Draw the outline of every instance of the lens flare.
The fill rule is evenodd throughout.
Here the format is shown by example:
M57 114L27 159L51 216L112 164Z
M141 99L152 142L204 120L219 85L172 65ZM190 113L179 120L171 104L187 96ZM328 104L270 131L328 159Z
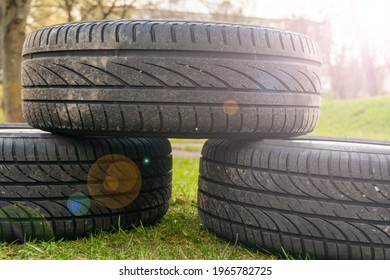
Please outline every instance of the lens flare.
M148 157L145 157L142 162L144 165L149 165L151 161L152 160Z
M99 158L91 167L88 173L88 189L89 193L94 200L106 208L122 208L132 203L137 197L141 189L141 183L142 183L140 171L137 165L130 159L125 156L118 154L111 154ZM146 165L150 163L150 159L146 157L143 159L142 163Z
M67 202L67 207L68 209L73 215L78 216L82 216L88 213L88 212L90 208L90 201L88 197L84 194L80 192L76 192L70 196Z
M0 241L5 242L15 242L21 243L36 240L48 241L54 239L54 234L52 224L50 221L46 220L43 214L44 210L33 208L25 205L17 204L0 207Z
M223 105L223 110L225 114L230 115L235 115L238 111L239 107L237 101L230 99L232 100L226 100Z

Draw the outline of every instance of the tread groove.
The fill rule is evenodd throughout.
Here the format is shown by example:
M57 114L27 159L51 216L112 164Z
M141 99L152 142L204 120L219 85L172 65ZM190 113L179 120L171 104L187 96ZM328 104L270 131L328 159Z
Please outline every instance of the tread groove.
M151 26L151 33L150 31L151 38L151 42L155 43L156 41L156 26L160 24L158 23L153 23Z
M254 35L254 29L252 28L251 27L250 36L253 48L254 47L256 47L256 41Z
M269 34L267 30L265 31L265 35L266 43L268 48L271 48L270 39L269 38Z
M118 44L120 42L120 38L119 35L120 29L123 24L121 23L117 25L115 29L115 40Z
M98 25L96 24L91 24L90 29L88 34L89 42L92 42L93 40L93 36L92 35L94 27Z
M178 24L173 24L169 27L171 27L171 39L172 43L177 43L176 26L178 26Z
M192 44L196 44L195 34L194 27L195 26L197 25L191 24L190 27L190 35Z
M236 33L238 41L238 42L241 47L242 45L241 32L241 28L239 27L237 27L237 35Z
M223 25L221 29L222 37L224 45L228 45L226 33L226 27L224 26Z
M139 23L135 23L132 27L132 34L131 32L132 36L132 41L133 43L137 42L137 26L141 24Z

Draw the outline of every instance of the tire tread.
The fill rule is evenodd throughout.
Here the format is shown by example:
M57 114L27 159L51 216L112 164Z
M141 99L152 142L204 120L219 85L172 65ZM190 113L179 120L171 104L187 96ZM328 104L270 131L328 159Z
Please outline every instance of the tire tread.
M335 141L323 137L319 142L302 137L293 139L305 142L301 145L289 140L236 141L220 140L208 140L204 145L200 167L198 202L199 213L205 226L224 238L232 241L236 240L251 247L262 248L280 253L284 250L291 254L322 259L390 259L389 208L389 174L384 172L389 165L390 150L381 143L382 151L377 147L371 148L375 153L359 148L346 139ZM325 146L320 142L337 143L333 146Z
M22 80L23 110L27 122L34 127L46 130L67 133L73 132L83 135L101 135L109 132L118 135L129 135L200 138L211 137L280 137L301 135L312 131L318 121L320 101L321 83L319 77L321 58L315 42L307 36L273 28L215 23L168 21L118 21L95 21L63 24L43 28L30 33L26 39L23 52ZM262 130L262 126L253 123L269 113L274 122L286 122L293 108L302 122L295 122L294 127L266 126L267 130ZM226 100L235 100L240 108L237 114L230 116L222 109ZM91 110L76 108L77 101L87 105L102 106L102 110ZM161 110L150 101L158 104L162 102L178 109L172 112L167 109ZM48 104L59 104L55 111L46 108ZM139 116L128 110L134 106L138 107ZM58 117L61 124L44 122ZM179 131L169 129L176 124L180 118ZM207 117L193 112L211 111ZM42 110L45 117L32 114L37 110ZM107 107L112 108L113 115L107 118ZM63 104L71 104L74 114ZM125 124L125 115L132 124ZM149 113L153 114L151 118L144 117Z
M172 162L170 145L167 139L125 138L82 138L62 136L61 137L42 132L24 132L16 133L1 129L2 136L0 143L2 153L0 165L0 240L7 242L17 241L22 242L35 239L45 240L66 238L73 239L101 230L110 231L119 227L126 229L142 224L146 225L154 223L160 219L168 210L172 184ZM87 175L90 167L97 159L108 154L121 154L131 159L139 168L142 178L142 185L140 193L133 203L119 209L110 209L101 205L90 196L87 186ZM68 199L75 193L81 193L90 200L91 205L85 215L77 216L68 209ZM151 162L145 167L142 162L147 155Z

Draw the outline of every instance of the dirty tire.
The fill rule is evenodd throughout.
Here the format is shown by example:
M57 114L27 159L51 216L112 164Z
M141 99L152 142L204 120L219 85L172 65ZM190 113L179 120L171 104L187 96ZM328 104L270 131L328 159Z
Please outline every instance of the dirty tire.
M24 242L30 240L72 239L99 231L111 231L119 228L126 229L134 226L151 224L159 220L167 211L171 194L171 151L169 142L165 139L129 138L109 138L99 137L84 138L60 136L30 128L14 127L16 128L0 128L0 207L0 242ZM119 175L116 179L111 176L123 170L135 170L139 170L128 176L129 180L125 181L124 177ZM137 179L131 187L122 188L124 183L130 182L133 177ZM138 192L130 193L135 183L139 184ZM110 156L119 158L123 161L115 160L110 161ZM131 164L129 168L119 169L126 164ZM114 183L107 182L109 174ZM119 189L113 188L115 182ZM130 200L122 199L129 196ZM96 169L92 175L92 168Z
M236 137L274 137L302 135L313 130L319 117L321 84L320 79L320 55L317 43L307 36L282 30L263 27L214 23L159 21L119 21L95 21L63 24L42 28L28 35L24 43L22 73L23 95L23 110L25 118L33 127L56 132L89 135L119 135L157 137L207 138Z
M322 137L312 138L297 138L289 140L236 141L218 140L210 140L205 143L201 158L198 200L199 213L205 227L222 237L233 242L238 241L253 248L259 248L281 253L286 252L293 256L310 257L318 259L390 259L390 142Z

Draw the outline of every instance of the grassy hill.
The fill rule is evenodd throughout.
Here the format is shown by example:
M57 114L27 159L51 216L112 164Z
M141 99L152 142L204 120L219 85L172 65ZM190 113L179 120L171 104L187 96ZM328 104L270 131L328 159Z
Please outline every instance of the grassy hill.
M321 109L321 114L319 123L313 134L317 135L340 136L359 138L368 138L384 140L390 140L390 97L381 96L379 97L364 98L354 99L340 100L327 97L323 98Z

